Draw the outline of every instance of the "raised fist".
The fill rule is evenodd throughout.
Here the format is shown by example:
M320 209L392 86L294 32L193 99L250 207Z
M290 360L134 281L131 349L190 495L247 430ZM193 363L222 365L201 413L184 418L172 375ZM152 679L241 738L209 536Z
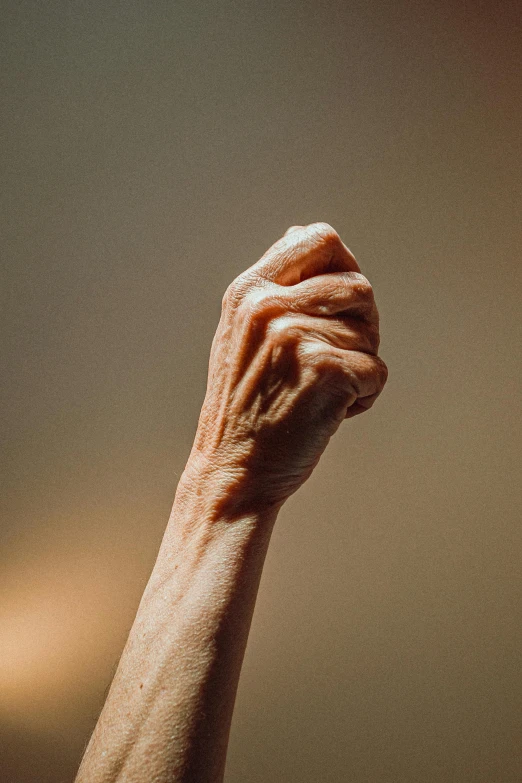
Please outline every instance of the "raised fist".
M264 508L278 508L311 474L332 435L343 421L370 408L386 383L387 367L377 355L379 344L378 314L371 286L335 230L324 222L292 227L256 263L232 281L223 298L221 318L211 348L207 389L186 474L205 468L215 478L222 491L222 508L236 514Z

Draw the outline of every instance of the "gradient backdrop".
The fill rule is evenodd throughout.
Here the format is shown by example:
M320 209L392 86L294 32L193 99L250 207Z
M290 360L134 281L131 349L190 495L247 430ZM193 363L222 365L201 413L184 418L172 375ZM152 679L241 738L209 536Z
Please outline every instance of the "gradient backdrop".
M337 229L374 285L382 319L382 355L390 367L389 386L372 412L342 425L310 481L285 505L272 538L239 689L228 758L226 783L519 783L522 779L522 538L518 464L521 419L517 360L520 356L521 12L517 2L374 1L111 2L6 0L1 12L2 110L2 521L0 619L0 779L9 783L66 783L72 779L102 704L156 554L204 397L208 355L225 287L292 224L326 220Z

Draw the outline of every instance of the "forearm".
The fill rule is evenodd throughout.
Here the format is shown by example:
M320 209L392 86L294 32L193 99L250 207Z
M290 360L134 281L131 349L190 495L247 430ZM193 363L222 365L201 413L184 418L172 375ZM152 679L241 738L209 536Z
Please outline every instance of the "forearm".
M199 478L184 475L178 487L173 509L153 572L145 591L108 697L78 773L77 783L105 783L153 780L157 783L216 783L222 780L234 701L263 564L277 511L249 509L242 514L230 514L223 500L234 490L225 479L203 473Z
M193 449L180 483L163 542L104 708L80 768L76 783L220 783L223 777L227 743L238 680L264 560L278 509L307 480L341 421L369 409L386 383L387 367L378 356L378 314L369 282L361 275L356 260L329 224L318 223L305 227L293 226L251 267L235 279L224 294L220 321L211 348L208 382Z

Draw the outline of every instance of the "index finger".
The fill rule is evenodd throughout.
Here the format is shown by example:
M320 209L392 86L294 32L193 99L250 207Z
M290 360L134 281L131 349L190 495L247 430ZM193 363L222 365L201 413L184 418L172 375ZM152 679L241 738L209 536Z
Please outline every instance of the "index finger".
M259 277L283 285L293 285L316 275L331 272L361 272L356 259L330 224L318 222L300 227L294 227L270 247L262 257L245 272L247 276Z

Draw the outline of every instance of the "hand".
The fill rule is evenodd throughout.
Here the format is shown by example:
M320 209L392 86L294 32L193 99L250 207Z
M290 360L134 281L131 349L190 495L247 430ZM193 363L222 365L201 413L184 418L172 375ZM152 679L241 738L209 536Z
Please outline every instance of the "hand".
M233 281L223 297L221 318L212 344L209 366L208 384L188 468L201 461L218 477L224 502L238 508L278 508L310 476L328 442L342 421L370 408L386 383L387 367L377 355L379 343L378 316L370 283L361 273L354 257L334 229L324 222L293 227L254 264Z

